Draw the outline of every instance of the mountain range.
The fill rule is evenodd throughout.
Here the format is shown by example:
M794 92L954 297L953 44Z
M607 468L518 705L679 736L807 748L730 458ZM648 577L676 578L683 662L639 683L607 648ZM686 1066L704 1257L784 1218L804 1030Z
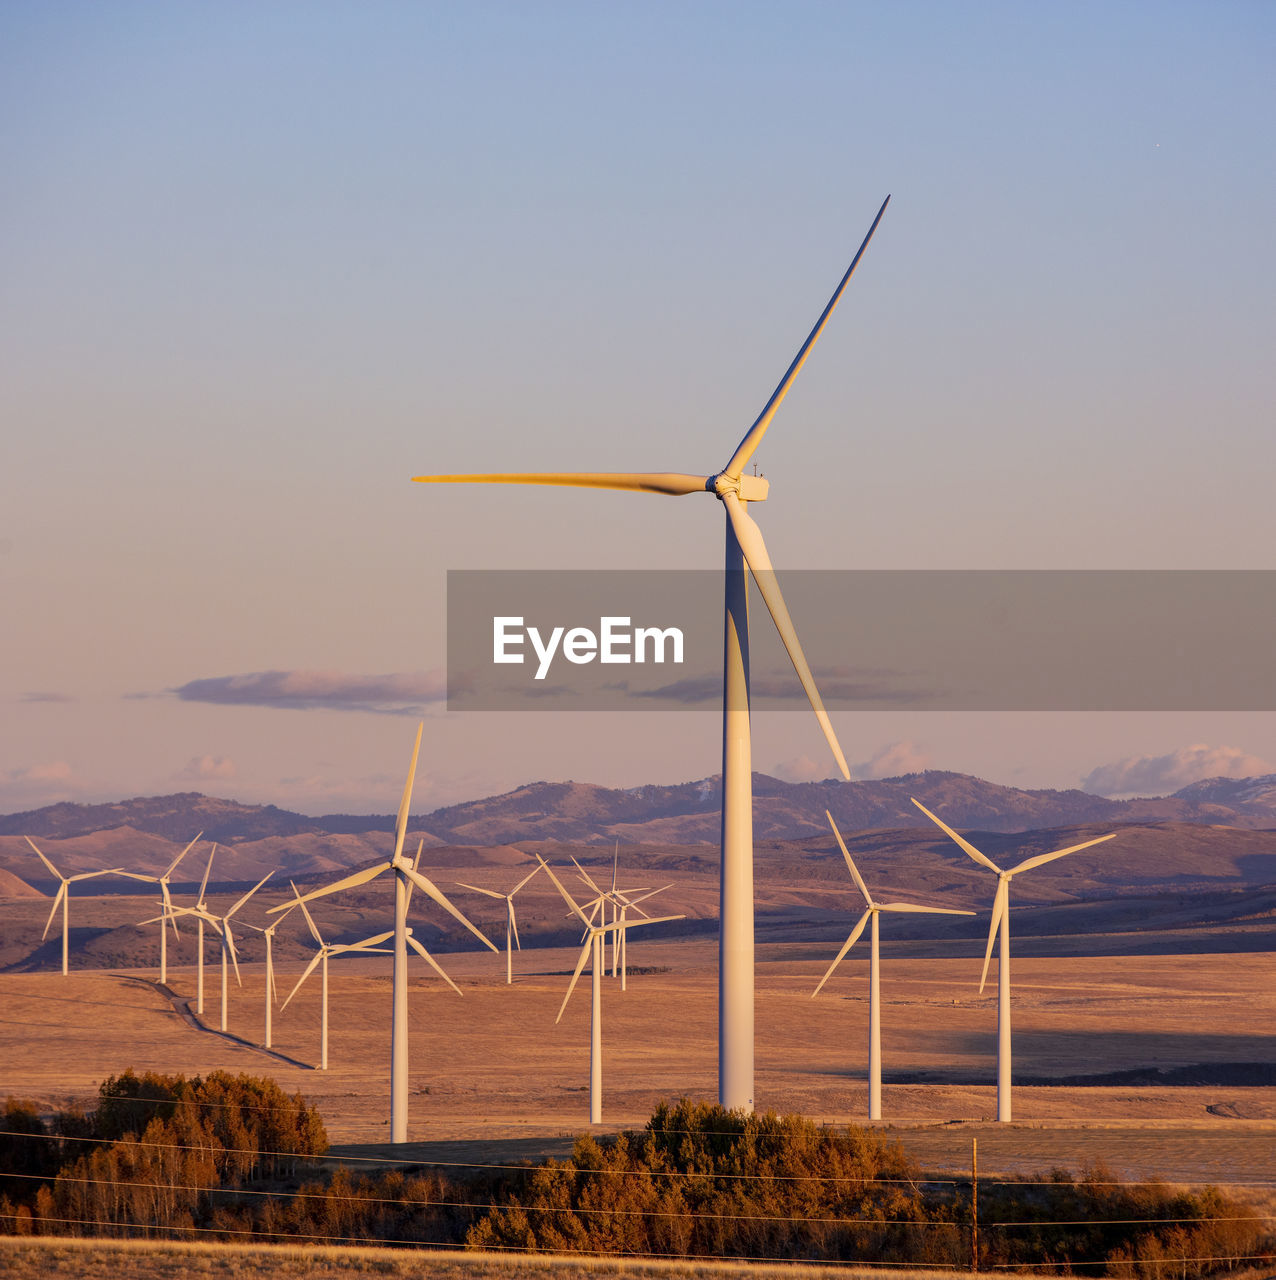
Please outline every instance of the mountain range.
M1251 829L1276 828L1276 775L1245 779L1217 778L1194 783L1166 797L1114 800L1077 790L1023 790L952 772L929 771L873 781L792 783L762 774L754 774L754 827L756 839L793 840L827 833L826 808L845 831L916 828L927 824L909 800L915 796L952 826L991 832L1013 832L1089 824L1177 822ZM500 795L449 806L412 817L411 831L428 844L501 845L515 841L546 840L578 844L715 844L719 835L720 777L691 782L618 789L577 782L535 782ZM197 832L224 845L298 837L352 837L393 829L394 815L302 815L270 805L246 805L193 792L92 805L64 803L0 817L0 836L66 839L124 828L169 842L188 841Z

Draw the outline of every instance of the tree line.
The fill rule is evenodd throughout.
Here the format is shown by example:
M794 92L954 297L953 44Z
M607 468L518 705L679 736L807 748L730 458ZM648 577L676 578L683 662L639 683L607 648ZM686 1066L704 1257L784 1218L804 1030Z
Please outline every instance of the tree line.
M582 1134L568 1160L457 1178L425 1168L361 1174L318 1164L328 1145L321 1118L300 1095L289 1097L271 1080L220 1072L194 1079L129 1071L102 1084L96 1109L41 1117L32 1105L10 1099L0 1119L0 1231L20 1234L166 1236L185 1233L294 1242L467 1246L471 1248L636 1256L723 1257L969 1268L977 1245L980 1266L1051 1268L1065 1274L1192 1278L1214 1274L1276 1247L1253 1211L1214 1188L1191 1192L1154 1183L1123 1185L1101 1164L1074 1175L1058 1169L1034 1181L984 1180L978 1188L978 1232L971 1186L930 1180L897 1143L870 1129L821 1127L803 1117L736 1112L687 1100L660 1104L644 1129L601 1139Z

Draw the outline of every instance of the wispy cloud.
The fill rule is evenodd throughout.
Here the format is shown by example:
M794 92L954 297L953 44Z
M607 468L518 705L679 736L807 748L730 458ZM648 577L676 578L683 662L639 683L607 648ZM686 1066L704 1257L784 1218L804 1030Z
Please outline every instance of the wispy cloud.
M930 756L917 744L910 741L899 741L882 747L867 760L849 766L852 779L865 780L893 777L923 771L931 765ZM771 770L774 775L790 782L807 782L820 781L836 775L831 759L826 756L813 757L807 753L778 762Z
M31 691L21 695L21 701L25 703L70 703L77 700L70 695L64 693L49 691Z
M199 757L193 757L184 768L173 775L175 781L191 781L222 780L234 778L237 772L235 762L227 757L214 757L209 754Z
M907 706L932 700L937 696L933 690L906 687L897 682L902 674L877 668L854 670L843 667L829 667L812 671L825 706L876 704L880 705ZM653 688L629 690L633 697L698 705L720 703L723 689L721 673L691 676ZM791 667L753 673L749 682L752 701L781 700L799 705L807 701L806 693ZM610 688L624 688L623 683Z
M918 744L908 740L901 740L882 747L866 761L851 766L852 777L861 780L886 778L921 772L930 767L932 757Z
M1213 777L1241 778L1262 775L1274 771L1270 763L1235 747L1194 744L1160 756L1139 755L1103 765L1090 772L1080 783L1085 791L1111 797L1168 794L1194 782Z
M8 771L6 777L11 783L61 783L69 781L73 776L73 770L69 764L61 760L39 764L35 764Z
M396 715L419 714L427 705L447 700L446 679L442 671L362 676L330 671L299 670L295 671L270 671L197 679L169 691L181 700L221 705L268 707L295 710L344 710Z

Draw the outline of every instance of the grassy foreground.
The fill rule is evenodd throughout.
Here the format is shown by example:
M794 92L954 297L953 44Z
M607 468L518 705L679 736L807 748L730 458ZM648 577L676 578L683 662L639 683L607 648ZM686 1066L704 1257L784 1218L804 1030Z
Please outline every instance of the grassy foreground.
M228 1280L324 1280L346 1277L411 1277L415 1280L592 1280L602 1277L651 1277L656 1280L829 1280L871 1277L875 1280L949 1280L955 1272L778 1264L717 1263L700 1259L689 1261L582 1259L544 1255L487 1254L372 1248L222 1245L155 1241L0 1237L0 1276L85 1280L118 1280L121 1273L133 1280L182 1280L186 1277L216 1277ZM1230 1280L1259 1280L1259 1272L1237 1273ZM1033 1273L1015 1272L1017 1280L1033 1280Z

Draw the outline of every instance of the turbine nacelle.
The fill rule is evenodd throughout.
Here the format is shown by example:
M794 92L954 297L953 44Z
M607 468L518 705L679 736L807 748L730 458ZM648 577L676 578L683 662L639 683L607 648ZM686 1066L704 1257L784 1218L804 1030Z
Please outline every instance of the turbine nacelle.
M705 489L713 494L721 500L729 493L735 493L742 501L751 502L765 501L769 493L769 481L765 476L746 474L733 477L724 472L708 477L705 483Z

